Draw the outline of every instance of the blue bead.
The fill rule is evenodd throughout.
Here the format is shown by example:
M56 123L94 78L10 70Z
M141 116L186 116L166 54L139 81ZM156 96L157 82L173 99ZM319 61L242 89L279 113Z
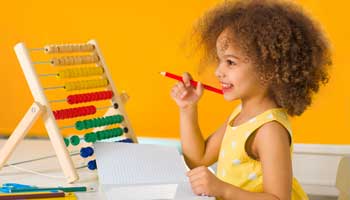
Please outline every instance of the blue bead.
M80 152L80 156L84 158L85 158L89 157L89 153L87 149L88 148L81 148Z
M129 143L133 143L132 139L128 138L126 139L125 139L117 141L115 142Z
M88 169L93 170L97 169L96 160L92 160L88 162Z
M92 147L83 147L85 148L81 148L80 153L81 157L86 158L93 155L94 153L94 151Z
M88 155L91 156L94 154L94 151L92 147L87 147Z

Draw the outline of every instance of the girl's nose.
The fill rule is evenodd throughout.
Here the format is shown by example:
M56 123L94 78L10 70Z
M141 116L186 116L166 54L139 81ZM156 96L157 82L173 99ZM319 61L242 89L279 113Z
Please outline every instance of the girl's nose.
M220 64L215 71L215 74L217 78L224 78L225 76L221 69Z

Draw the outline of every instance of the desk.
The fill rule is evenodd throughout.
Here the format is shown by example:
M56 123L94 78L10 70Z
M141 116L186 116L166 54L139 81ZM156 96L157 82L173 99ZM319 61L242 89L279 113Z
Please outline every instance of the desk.
M49 187L64 186L79 186L83 185L88 186L93 186L98 190L95 192L77 192L78 199L91 200L101 200L106 198L99 186L97 172L88 170L87 168L78 169L78 173L80 177L79 181L73 184L67 184L66 179L64 178L55 178L40 176L27 172L23 172L11 167L5 167L0 172L0 184L8 182L15 182L25 184ZM12 163L20 161L42 157L52 155L54 155L54 151L49 140L43 139L34 140L30 139L23 140L9 159L8 163ZM63 177L61 169L56 157L29 163L21 164L20 167L42 173L46 175ZM75 156L73 160L76 167L83 165L83 159L79 156ZM0 149L6 140L0 139ZM216 198L202 198L208 200L213 200ZM200 196L194 199L202 199Z

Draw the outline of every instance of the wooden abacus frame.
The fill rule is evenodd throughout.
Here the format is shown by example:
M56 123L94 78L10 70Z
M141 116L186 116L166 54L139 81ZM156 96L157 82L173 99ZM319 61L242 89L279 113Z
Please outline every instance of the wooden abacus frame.
M14 48L18 59L34 99L34 102L0 151L0 169L3 167L15 149L19 142L23 139L40 115L42 116L45 126L63 172L69 183L76 182L79 178L71 158L65 144L59 128L57 124L49 103L47 99L30 56L29 52L24 43L18 43ZM118 103L118 109L111 108L106 111L105 116L118 113L119 114L123 114L124 118L123 124L125 124L128 129L128 134L125 136L137 144L137 139L131 125L126 113L122 98L118 93L115 87L112 77L103 57L96 40L91 40L86 43L88 44L92 44L99 59L100 66L103 66L104 74L110 84L106 87L113 92L112 103ZM105 129L105 127L98 127L93 130L97 131Z

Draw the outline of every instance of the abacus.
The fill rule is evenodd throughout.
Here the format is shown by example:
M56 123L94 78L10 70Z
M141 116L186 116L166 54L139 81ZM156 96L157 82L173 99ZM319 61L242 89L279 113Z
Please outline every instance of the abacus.
M18 59L34 99L34 102L0 151L0 169L4 166L17 145L25 136L40 115L42 116L45 126L63 172L69 183L75 182L79 178L71 158L67 149L68 145L77 146L82 140L90 144L97 141L106 139L123 138L118 141L138 143L133 131L125 110L124 104L127 99L127 94L123 94L119 95L116 89L111 75L96 41L91 40L86 43L80 44L69 44L47 45L43 48L37 48L27 49L24 43L18 43L14 48ZM92 147L83 147L80 152L82 157L89 157L93 152ZM62 131L70 131L79 132L68 138L63 138ZM47 79L52 79L56 85L51 85L47 87L41 87ZM31 57L34 53L39 53L38 57L46 60L33 62ZM62 98L49 100L49 91L56 93L55 97L62 95ZM96 169L96 163L93 159L88 165L89 169ZM53 71L52 73L38 73L38 71L46 71L44 70ZM99 112L103 112L103 114L97 117ZM104 104L99 107L94 104ZM88 91L81 92L83 89Z

